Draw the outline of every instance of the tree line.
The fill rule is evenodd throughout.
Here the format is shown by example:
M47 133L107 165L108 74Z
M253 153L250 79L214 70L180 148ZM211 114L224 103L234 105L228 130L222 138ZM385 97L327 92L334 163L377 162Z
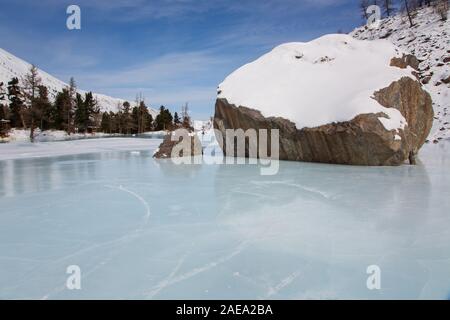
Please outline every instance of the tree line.
M173 116L167 107L162 106L159 108L159 112L153 120L153 118L144 102L142 98L137 98L136 106L132 108L129 102L125 102L121 105L117 105L118 112L103 112L102 114L100 128L102 132L113 134L139 134L152 131L171 131L177 128L185 127L183 128L193 129L191 123L191 119L187 112L180 117L176 111Z
M447 20L447 18L449 7L449 0L360 0L360 6L361 12L363 19L368 20L371 13L367 10L370 6L375 5L379 6L382 10L383 15L386 17L392 16L398 12L404 12L408 17L409 22L411 27L415 26L414 25L414 12L418 9L426 6L433 7L435 12L440 15L443 21Z
M39 76L37 67L33 65L22 79L14 78L6 84L0 82L0 121L2 121L3 132L5 128L4 124L8 122L8 127L26 129L30 129L30 139L33 143L35 130L38 128L42 130L65 130L68 134L77 133L83 133L95 131L102 131L106 133L129 134L138 134L149 131L162 130L172 130L177 127L190 127L191 120L187 112L181 118L176 111L173 116L167 108L161 106L158 114L154 120L142 97L137 97L135 107L126 101L118 104L116 112L102 112L92 92L88 92L83 95L78 92L75 81L72 77L68 86L57 93L54 102L50 100L48 89L42 82Z

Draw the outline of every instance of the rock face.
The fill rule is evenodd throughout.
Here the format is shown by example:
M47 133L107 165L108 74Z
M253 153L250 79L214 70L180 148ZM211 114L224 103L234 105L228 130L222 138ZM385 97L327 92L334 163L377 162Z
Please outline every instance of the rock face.
M216 99L214 126L225 136L225 129L279 129L280 143L280 160L286 160L355 165L368 165L372 166L391 165L399 165L416 153L424 143L432 127L433 117L432 101L429 94L423 90L418 82L408 77L404 77L389 86L374 93L374 98L382 105L388 108L393 107L400 111L407 121L408 125L398 132L394 130L388 131L379 120L387 115L382 113L374 114L361 114L349 121L329 124L311 128L304 128L298 129L292 121L278 117L271 117L265 118L259 111L244 107L232 105L225 99Z
M190 154L184 154L184 151L182 150L177 154L172 154L173 149L177 146L181 148L182 138L181 136L178 140L172 141L172 137L174 133L166 135L163 141L153 156L154 158L161 159L166 159L174 157L182 157L195 156L202 155L202 146L200 141L196 134L191 134L187 137L183 137L190 140Z
M405 55L401 56L403 57L395 57L391 59L390 66L399 67L397 68L405 69L409 66L413 68L415 70L419 70L420 61L413 55L409 54Z

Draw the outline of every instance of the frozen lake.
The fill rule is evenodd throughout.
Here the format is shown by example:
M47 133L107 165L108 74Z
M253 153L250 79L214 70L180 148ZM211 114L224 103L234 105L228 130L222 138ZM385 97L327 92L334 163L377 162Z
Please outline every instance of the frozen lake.
M301 299L305 298L354 299L427 298L448 299L450 291L450 142L424 147L420 155L422 165L375 168L281 162L279 174L272 176L260 176L258 166L218 165L191 165L177 166L168 161L153 160L151 156L157 143L151 140L123 139L117 145L101 149L80 147L80 142L63 142L64 155L53 152L55 143L37 145L40 157L48 153L53 157L27 158L34 152L25 144L18 152L14 146L0 146L0 194L0 298L67 299L93 298L134 299ZM67 269L72 264L81 268L81 290L66 289ZM372 265L380 267L381 290L368 290L366 268Z

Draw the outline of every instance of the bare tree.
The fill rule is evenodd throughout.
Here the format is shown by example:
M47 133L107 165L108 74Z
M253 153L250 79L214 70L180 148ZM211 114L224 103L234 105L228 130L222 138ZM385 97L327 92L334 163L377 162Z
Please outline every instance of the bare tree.
M421 0L417 0L417 3L419 7L426 6L431 6L432 0ZM436 0L433 0L434 1Z
M404 8L406 12L410 23L410 24L411 29L414 25L412 17L412 1L410 0L404 0Z
M383 0L383 4L382 2L384 12L388 17L392 15L393 11L393 0Z
M446 21L448 17L449 5L449 1L447 0L437 0L433 3L434 11L441 17L442 21Z
M77 103L76 96L77 92L77 88L75 80L72 76L69 83L69 87L67 88L69 96L69 100L67 106L66 114L67 118L67 133L70 135L73 131L72 126L73 128L73 118L75 107Z
M136 101L135 99L137 114L137 133L140 134L143 132L143 118L142 107L145 103L145 101L144 97L142 93L140 93L136 95Z
M183 127L188 129L192 128L191 118L189 114L189 110L188 103L187 101L182 107L181 115L182 119L182 125Z
M25 99L25 104L27 108L27 112L29 116L30 122L30 141L34 142L35 119L39 116L38 111L36 107L36 101L42 81L38 74L38 70L36 66L32 65L29 70L29 71L24 77L22 81L23 83L23 95Z
M368 20L369 18L369 14L368 16L367 10L370 5L368 0L361 0L360 3L360 8L362 17L364 20Z

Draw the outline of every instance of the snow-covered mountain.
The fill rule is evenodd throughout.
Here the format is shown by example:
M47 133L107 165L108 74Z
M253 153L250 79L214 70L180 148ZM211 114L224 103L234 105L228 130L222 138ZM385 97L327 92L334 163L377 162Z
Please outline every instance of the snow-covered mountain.
M442 21L439 15L434 12L432 8L427 7L418 10L413 20L415 27L411 28L407 17L401 14L382 20L378 28L369 29L366 27L361 27L354 30L351 34L355 38L364 40L387 39L404 51L415 55L421 62L419 68L419 75L425 89L431 94L435 113L435 119L433 127L428 139L436 144L443 139L450 138L450 21Z
M27 74L31 66L31 64L0 48L0 82L2 82L6 85L13 77L17 77L20 80ZM53 100L58 92L62 91L62 89L68 86L68 84L39 69L39 76L41 77L43 85L47 87L49 91L49 97ZM94 95L102 111L112 111L116 112L118 104L122 104L125 100L111 97L102 94L94 93ZM157 111L153 109L149 108L149 112L154 118L157 114ZM83 95L87 91L79 90L77 91ZM133 100L129 103L133 105Z

